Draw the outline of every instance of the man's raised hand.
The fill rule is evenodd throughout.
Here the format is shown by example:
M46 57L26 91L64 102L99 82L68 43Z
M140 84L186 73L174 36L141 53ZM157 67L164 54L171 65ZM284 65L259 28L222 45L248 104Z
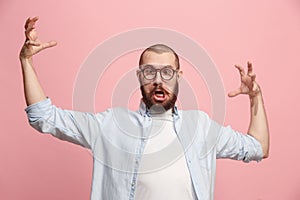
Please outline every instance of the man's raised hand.
M258 84L257 84L255 80L256 76L253 72L252 64L249 62L247 63L248 71L246 75L245 72L244 68L238 65L235 65L235 66L239 71L241 78L241 84L239 88L235 90L228 93L229 98L230 97L234 97L240 94L248 94L250 98L254 97L258 94L260 93L260 89Z
M26 39L24 44L21 50L20 55L20 59L30 59L32 56L45 49L57 45L57 41L41 42L38 38L37 32L35 28L35 24L38 19L38 17L32 17L34 18L29 18L26 20L25 27L25 35Z

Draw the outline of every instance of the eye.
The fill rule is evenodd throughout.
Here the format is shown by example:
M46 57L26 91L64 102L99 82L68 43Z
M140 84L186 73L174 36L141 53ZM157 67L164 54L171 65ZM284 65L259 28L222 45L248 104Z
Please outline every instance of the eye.
M144 74L155 74L156 72L156 70L151 66L146 66L143 71L144 71Z
M173 72L173 70L171 68L167 67L165 68L164 68L161 70L162 74L168 76L172 76Z

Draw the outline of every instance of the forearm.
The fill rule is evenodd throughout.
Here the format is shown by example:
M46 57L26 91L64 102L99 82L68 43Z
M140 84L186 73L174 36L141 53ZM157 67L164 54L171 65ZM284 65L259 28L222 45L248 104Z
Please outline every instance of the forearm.
M38 102L46 99L46 95L45 95L43 90L38 80L36 73L35 73L32 61L32 58L20 58L22 69L23 78L24 92L25 97L27 106Z
M250 135L257 139L261 144L263 152L264 158L268 157L269 149L269 131L266 113L265 111L263 99L261 92L258 92L256 96L252 97L250 97L251 114L251 118L248 133Z

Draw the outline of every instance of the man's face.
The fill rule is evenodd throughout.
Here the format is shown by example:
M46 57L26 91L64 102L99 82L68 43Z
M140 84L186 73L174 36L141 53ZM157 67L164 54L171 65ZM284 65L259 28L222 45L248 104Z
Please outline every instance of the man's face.
M150 51L144 53L142 61L140 68L137 73L140 83L141 87L141 92L143 97L143 101L150 110L152 109L155 111L161 112L173 108L177 99L178 91L178 79L182 72L177 70L176 62L175 57L173 53L164 53L160 54ZM142 72L145 68L150 66L156 69L161 69L167 66L173 70L174 76L169 80L164 80L159 72L156 72L156 76L151 81L145 78Z

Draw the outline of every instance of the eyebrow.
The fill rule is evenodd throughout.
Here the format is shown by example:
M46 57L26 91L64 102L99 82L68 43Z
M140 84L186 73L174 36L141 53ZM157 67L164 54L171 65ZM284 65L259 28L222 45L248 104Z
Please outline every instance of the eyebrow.
M141 68L150 67L155 68L155 66L157 66L162 67L160 69L168 67L170 68L174 68L173 67L172 65L159 65L147 64L143 64L138 67Z

